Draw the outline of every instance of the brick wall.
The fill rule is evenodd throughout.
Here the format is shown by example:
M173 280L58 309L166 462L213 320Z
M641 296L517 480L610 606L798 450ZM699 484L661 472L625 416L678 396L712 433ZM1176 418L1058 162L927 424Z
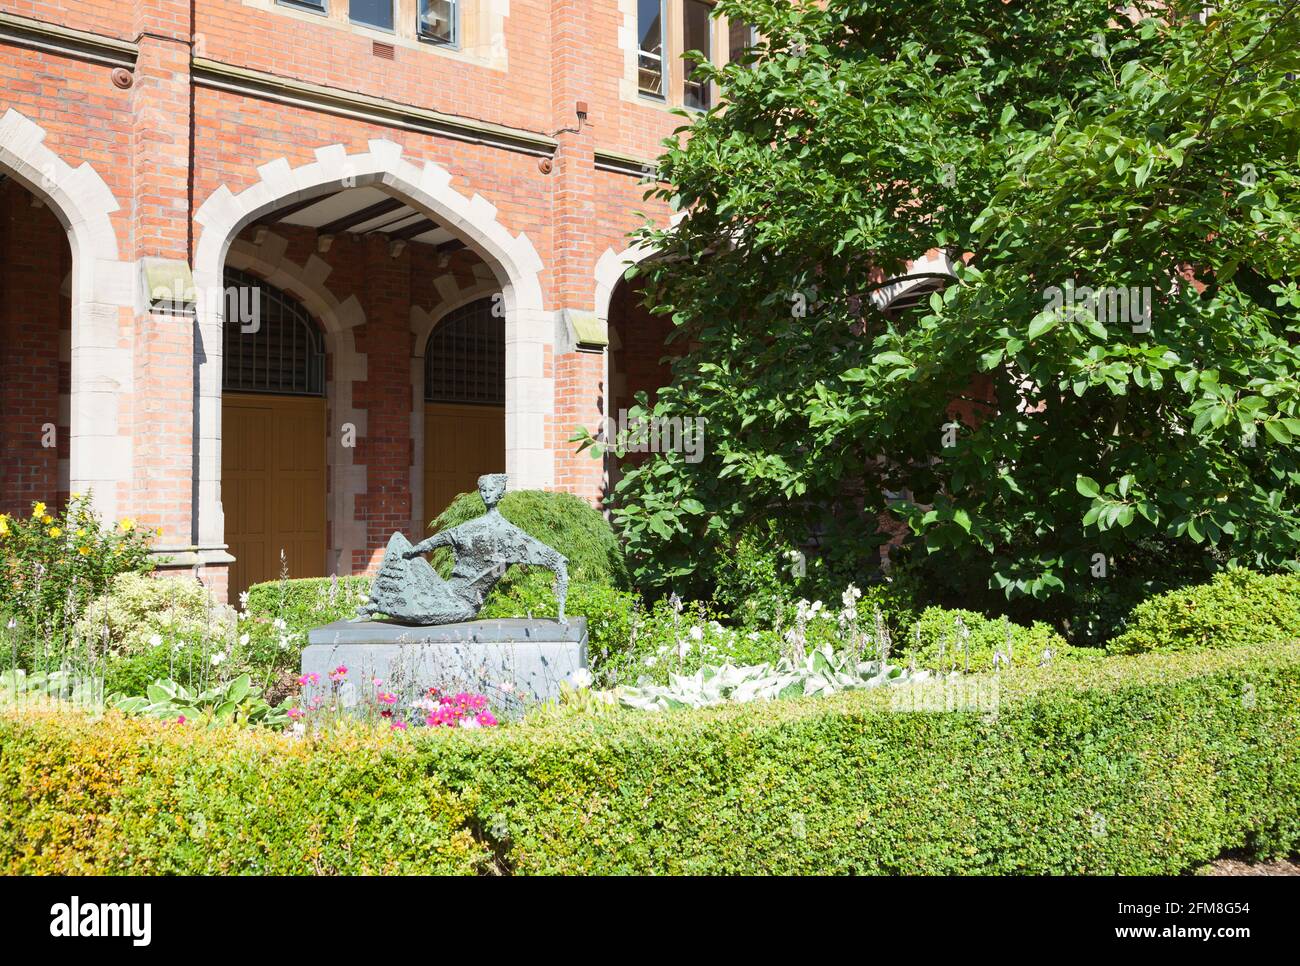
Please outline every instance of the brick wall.
M664 221L668 211L643 201L637 178L595 169L601 151L649 159L679 122L663 107L626 95L628 4L622 0L466 0L466 10L504 13L499 36L474 35L464 50L450 52L398 42L392 60L374 55L375 32L347 26L341 0L328 19L292 13L263 0L0 1L2 11L133 43L138 54L129 88L114 86L111 66L71 54L0 44L0 117L11 108L41 127L44 145L74 169L89 164L118 204L109 215L119 266L81 266L101 285L132 286L138 259L150 257L192 262L203 230L194 213L222 189L236 194L260 182L259 167L284 159L292 166L312 163L317 149L340 144L350 153L366 152L373 138L397 142L406 158L437 163L451 173L453 188L467 198L479 194L496 208L496 221L512 235L525 234L541 261L542 302L546 311L594 311L595 265L606 250L622 251L643 210ZM394 260L382 239L338 239L328 256L317 253L310 232L289 233L288 258L302 266L315 254L333 266L328 285L339 300L357 295L367 320L352 333L357 353L366 356L365 378L351 384L352 404L368 415L353 458L365 468L365 491L351 511L364 526L366 546L349 561L354 569L368 568L390 532L412 521L413 413L411 307L437 304L440 277L451 276L459 289L474 284L473 256L457 256L440 268L427 248L414 246ZM29 424L70 392L68 366L58 361L73 311L57 291L72 262L68 244L52 212L24 208L24 193L10 186L3 196L5 263L0 273L7 310L0 331L0 434L0 506L49 497L67 453L67 426L60 428L61 453L31 448ZM197 539L196 433L203 415L194 400L198 354L193 319L98 305L90 303L110 332L96 337L131 358L124 377L103 380L117 386L114 431L131 439L116 509L165 530L172 547ZM225 90L194 81L193 57L552 137L558 145L548 164L527 153ZM603 486L600 463L575 454L569 439L578 425L594 428L611 406L605 355L555 352L542 349L542 376L554 380L555 396L541 433L554 456L554 484L596 500ZM653 383L655 365L627 357L623 369ZM634 335L652 359L662 352L644 326ZM414 11L413 0L398 0L399 17ZM15 328L17 316L44 321ZM42 341L36 329L64 332Z

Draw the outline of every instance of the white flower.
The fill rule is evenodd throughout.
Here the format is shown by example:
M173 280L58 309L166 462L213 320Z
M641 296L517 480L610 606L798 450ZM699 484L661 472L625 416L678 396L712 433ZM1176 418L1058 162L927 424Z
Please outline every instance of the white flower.
M240 636L239 641L240 646L248 646L250 639L250 635L247 633L245 633Z
M213 666L217 666L226 660L227 656L224 652L218 651L212 655L211 662Z
M689 630L689 635L693 641L699 642L703 639L704 635L703 629L698 626L692 626Z
M240 608L246 610L248 606L249 596L248 591L244 591L239 594Z
M652 667L657 663L657 658L653 655L648 655L644 660L644 665L648 667Z
M286 635L281 635L279 642L280 649L284 651L288 651L291 649L292 645L291 639Z
M156 648L161 646L164 642L160 634L152 634L148 640L149 646Z
M593 679L590 671L585 668L580 668L571 673L570 680L574 687L580 690L589 688L591 686Z
M683 639L677 641L676 652L679 659L683 659L688 656L692 648L692 641Z
M285 621L280 618L273 619L272 625L275 630L283 632L283 631L287 630L287 625Z

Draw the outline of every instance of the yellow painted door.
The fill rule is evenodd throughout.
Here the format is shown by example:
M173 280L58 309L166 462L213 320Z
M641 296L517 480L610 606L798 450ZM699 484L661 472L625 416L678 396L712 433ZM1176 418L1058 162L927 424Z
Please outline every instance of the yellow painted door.
M231 568L230 592L233 597L255 583L279 578L282 550L291 578L324 576L326 552L326 466L325 399L315 397L228 394L223 397L222 495L229 552L237 559Z
M476 489L479 475L505 472L505 430L504 407L492 406L428 403L425 414L424 507L427 524L445 509L456 495Z

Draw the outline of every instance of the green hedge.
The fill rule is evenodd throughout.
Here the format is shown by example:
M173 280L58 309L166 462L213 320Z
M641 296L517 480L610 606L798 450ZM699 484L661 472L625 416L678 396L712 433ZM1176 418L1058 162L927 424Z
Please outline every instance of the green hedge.
M509 521L566 556L570 578L605 583L618 588L628 587L628 574L622 546L603 513L581 498L566 492L522 490L507 492L499 504L500 513ZM434 533L449 529L487 513L481 495L476 491L459 495L430 525ZM443 574L450 574L451 556L447 548L438 548L431 557L431 562ZM513 568L502 583L510 584L522 570Z
M994 618L968 610L929 607L924 610L909 630L895 642L898 661L945 673L953 670L979 672L994 670L996 662L1004 666L1037 666L1050 656L1052 662L1068 662L1101 658L1105 655L1101 649L1073 647L1046 623L1036 622L1027 627L1004 618ZM965 626L967 637L963 647L957 621Z
M537 721L494 731L302 740L250 732L189 730L157 723L28 712L0 715L0 873L350 873L515 871L521 873L1178 873L1237 847L1265 857L1300 845L1300 644L1189 654L1155 654L1008 672L997 677L997 713L893 711L889 703L915 693L897 689L662 714L544 714Z
M1300 639L1300 575L1288 574L1266 575L1238 568L1218 574L1209 583L1183 588L1154 596L1135 606L1127 623L1127 630L1109 643L1110 653L1125 654L1210 648L1229 648Z

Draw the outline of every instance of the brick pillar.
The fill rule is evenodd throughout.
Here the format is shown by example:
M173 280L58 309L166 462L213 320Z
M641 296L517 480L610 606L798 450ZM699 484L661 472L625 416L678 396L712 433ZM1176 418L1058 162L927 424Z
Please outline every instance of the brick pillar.
M594 178L594 130L601 120L590 113L583 119L576 110L580 101L594 108L593 60L591 52L607 40L594 35L591 5L583 0L556 0L552 4L552 97L553 123L559 145L555 160L553 198L554 242L552 264L557 308L589 313L593 311L595 244L597 217ZM601 463L575 451L575 445L568 441L579 424L596 431L605 409L605 356L599 353L567 351L555 357L555 411L549 443L556 453L556 486L595 501L601 497L603 478Z
M366 493L357 497L356 517L365 527L366 547L354 553L352 572L371 572L379 566L388 538L397 530L406 531L411 525L413 511L410 481L413 456L411 413L415 404L410 373L414 338L410 330L411 259L391 257L388 243L382 236L363 239L365 325L355 330L357 353L367 356L366 381L354 383L353 405L368 412L365 432L358 438L353 463L366 466Z
M134 32L139 51L130 98L132 117L131 162L133 175L130 204L131 258L163 268L159 275L174 280L176 289L190 283L191 209L189 164L191 149L191 17L189 0L136 0ZM180 567L204 563L193 527L196 471L194 403L196 377L194 318L178 310L150 310L143 302L151 293L142 292L142 308L135 318L132 476L134 480L129 510L145 525L164 529L156 545Z

